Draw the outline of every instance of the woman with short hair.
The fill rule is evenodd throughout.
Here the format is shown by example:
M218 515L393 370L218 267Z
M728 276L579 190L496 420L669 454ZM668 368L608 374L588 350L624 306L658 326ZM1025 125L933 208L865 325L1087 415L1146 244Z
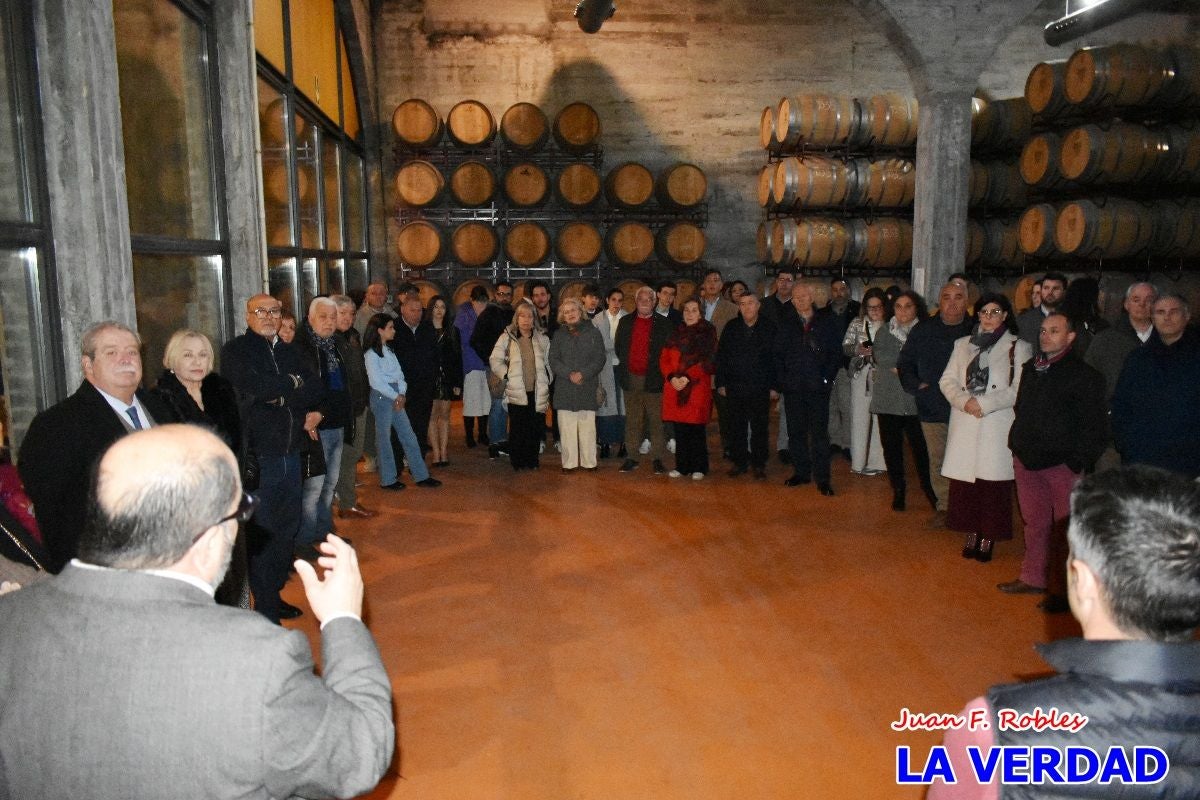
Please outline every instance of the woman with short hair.
M562 300L558 313L559 329L554 333L550 349L550 369L557 378L553 385L553 403L558 415L563 473L580 468L591 471L597 468L596 412L598 407L599 376L606 364L604 341L600 332L587 317L583 304L576 298Z

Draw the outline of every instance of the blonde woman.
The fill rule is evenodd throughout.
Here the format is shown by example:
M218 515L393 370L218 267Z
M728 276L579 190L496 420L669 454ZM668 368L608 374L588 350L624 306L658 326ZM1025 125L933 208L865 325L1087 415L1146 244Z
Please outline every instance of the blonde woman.
M510 459L514 471L539 468L539 447L544 431L544 413L549 405L552 375L549 364L550 341L546 335L536 324L536 313L533 305L526 300L516 306L512 323L505 328L490 354L489 364L493 373L505 382L504 405L507 409L510 423L509 442Z
M236 398L232 385L213 371L213 348L207 336L197 330L183 329L173 333L166 347L163 360L164 371L151 391L171 409L172 419L164 421L198 424L211 429L238 453L241 441L241 428Z
M601 373L607 363L604 341L600 332L587 318L583 305L577 298L563 300L558 312L559 328L554 334L550 350L550 368L558 378L554 383L554 406L558 414L563 472L569 472L580 467L586 470L595 470L597 466L596 431L597 392Z

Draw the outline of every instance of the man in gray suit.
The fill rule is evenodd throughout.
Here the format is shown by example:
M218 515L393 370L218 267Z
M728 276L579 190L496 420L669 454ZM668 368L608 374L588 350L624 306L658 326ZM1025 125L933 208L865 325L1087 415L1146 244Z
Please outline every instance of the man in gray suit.
M312 610L322 624L322 677L315 676L309 646L303 634L282 630L257 614L214 604L211 594L227 568L238 525L253 513L254 501L242 492L235 457L217 437L197 427L168 425L121 437L101 458L93 490L90 519L76 558L53 580L0 597L0 699L0 798L124 800L190 796L262 798L355 796L372 790L390 762L395 742L388 680L372 638L360 619L363 585L354 550L332 535L320 545L322 577L306 562L295 562Z

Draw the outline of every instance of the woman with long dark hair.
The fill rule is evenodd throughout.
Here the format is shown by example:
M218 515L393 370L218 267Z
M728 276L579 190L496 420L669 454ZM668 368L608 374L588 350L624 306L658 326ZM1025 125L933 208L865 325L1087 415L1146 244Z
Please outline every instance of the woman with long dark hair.
M462 352L459 333L452 320L452 316L445 298L436 294L427 305L426 316L435 330L437 353L437 370L434 387L434 398L428 433L434 466L444 467L449 465L448 454L449 426L452 401L461 397L463 384Z
M994 541L1012 539L1012 495L1014 480L1013 456L1008 446L1008 435L1015 416L1014 408L1023 364L1033 356L1030 345L1016 336L1016 322L1007 298L999 293L984 294L976 305L978 324L974 335L958 339L938 386L952 407L942 474L951 480L947 527L967 534L962 556L983 561L991 560Z
M504 381L504 404L508 411L510 425L509 440L510 462L515 472L524 469L539 469L539 445L544 439L544 415L550 400L551 373L549 363L550 342L546 335L537 325L536 310L530 301L524 300L517 304L511 324L506 327L493 348L489 361L492 372Z
M695 480L702 480L709 471L706 435L706 427L712 412L713 398L711 385L715 366L717 340L715 326L704 320L699 299L693 297L685 301L682 309L683 323L670 335L661 352L659 366L664 379L662 409L662 420L675 423L675 469L668 473L672 478L688 474Z
M849 323L843 341L843 352L850 360L848 370L851 376L851 413L850 417L851 437L851 469L856 474L871 476L881 474L886 468L878 427L870 409L870 401L875 381L876 366L873 354L874 341L886 326L889 313L884 292L877 286L866 291L861 302L859 315Z

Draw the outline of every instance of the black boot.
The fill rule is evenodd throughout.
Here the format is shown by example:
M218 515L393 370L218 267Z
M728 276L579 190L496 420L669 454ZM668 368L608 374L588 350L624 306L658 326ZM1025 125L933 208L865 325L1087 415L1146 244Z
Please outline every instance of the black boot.
M477 418L478 420L478 440L479 444L486 446L490 444L490 439L488 433L488 423L489 419L488 415L484 415Z
M608 459L611 455L611 449L609 444L604 444L600 446L600 451L599 455L601 459Z
M984 563L990 562L992 559L993 547L994 543L992 539L988 538L981 538L975 553L975 557L977 561Z
M896 511L906 511L906 488L902 486L894 489L892 505L892 509Z
M476 447L476 440L473 431L475 419L474 417L464 417L463 419L465 432L465 439L466 447L470 449Z
M626 446L622 443L616 457L623 459L627 459L628 455Z
M967 535L966 541L962 550L962 557L966 559L975 558L978 551L979 543L979 536L975 532Z

